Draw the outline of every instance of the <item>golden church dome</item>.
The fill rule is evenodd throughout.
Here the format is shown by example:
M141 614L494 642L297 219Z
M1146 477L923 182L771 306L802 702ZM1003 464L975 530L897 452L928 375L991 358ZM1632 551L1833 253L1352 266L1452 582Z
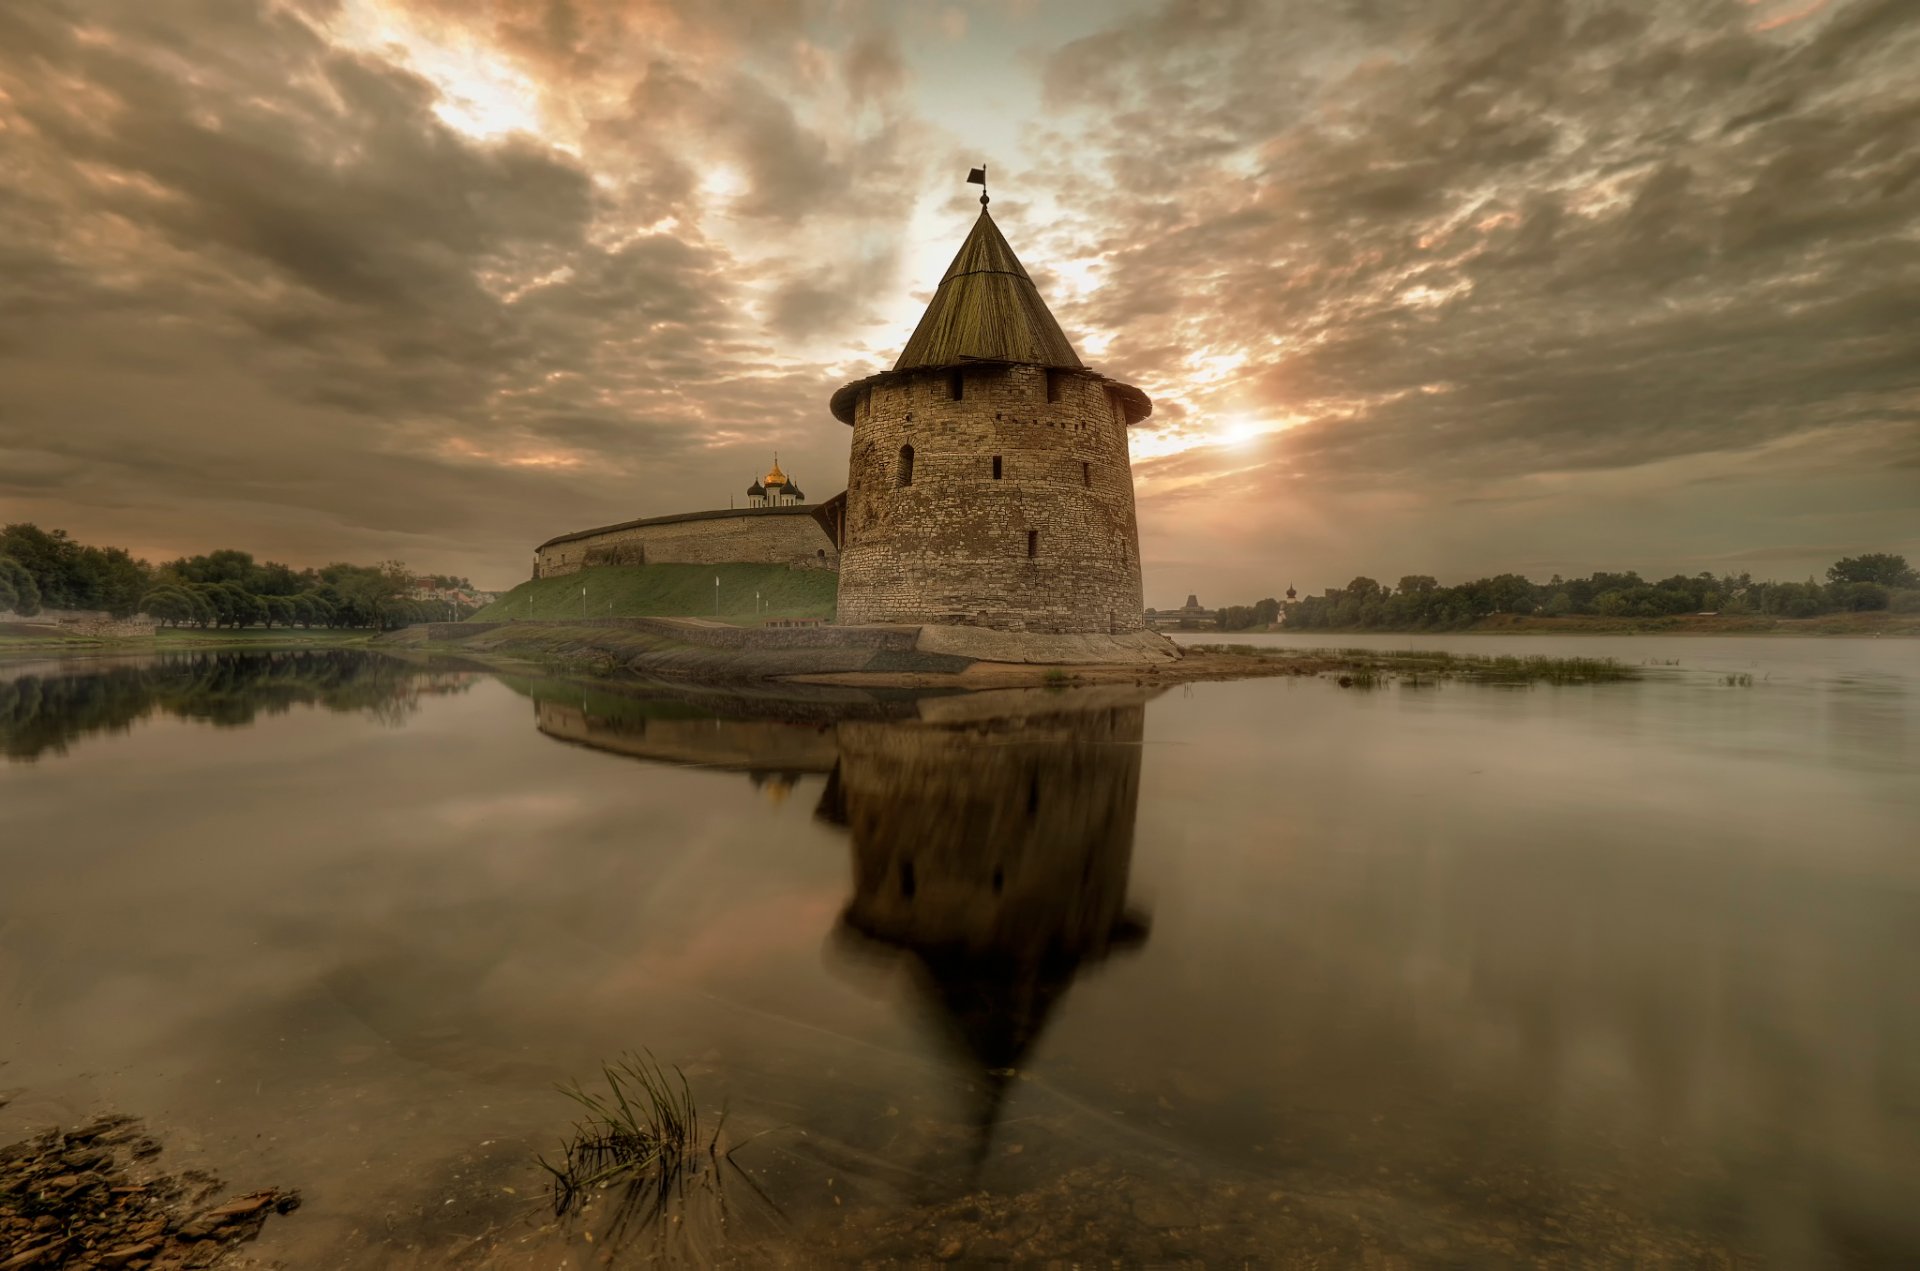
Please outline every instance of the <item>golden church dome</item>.
M788 484L788 478L779 466L776 455L776 462L770 471L763 479L763 485L769 487Z

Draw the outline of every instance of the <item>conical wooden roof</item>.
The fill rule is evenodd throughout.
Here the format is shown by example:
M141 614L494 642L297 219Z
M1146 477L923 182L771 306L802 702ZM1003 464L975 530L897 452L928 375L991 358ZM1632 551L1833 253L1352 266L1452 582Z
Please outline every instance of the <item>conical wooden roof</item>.
M1013 363L1076 371L1102 384L1123 409L1127 423L1134 424L1152 415L1152 403L1141 390L1086 369L1038 293L1037 289L984 207L981 214L942 279L923 316L893 368L843 385L829 400L833 416L852 426L859 402L872 387L918 372L976 363Z
M984 206L974 226L941 281L932 300L892 370L897 371L946 367L973 361L1009 362L1079 370L1083 365L1030 278Z

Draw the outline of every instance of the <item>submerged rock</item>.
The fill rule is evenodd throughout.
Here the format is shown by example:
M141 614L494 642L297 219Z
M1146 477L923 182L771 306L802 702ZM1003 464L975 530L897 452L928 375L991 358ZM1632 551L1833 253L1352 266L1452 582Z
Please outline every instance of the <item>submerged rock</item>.
M28 1268L127 1268L148 1271L217 1267L229 1259L233 1247L256 1237L269 1215L289 1213L300 1204L297 1192L269 1188L215 1203L224 1186L217 1179L191 1170L178 1175L157 1174L135 1162L153 1157L160 1148L133 1117L106 1115L64 1132L56 1129L0 1148L0 1271L24 1271Z

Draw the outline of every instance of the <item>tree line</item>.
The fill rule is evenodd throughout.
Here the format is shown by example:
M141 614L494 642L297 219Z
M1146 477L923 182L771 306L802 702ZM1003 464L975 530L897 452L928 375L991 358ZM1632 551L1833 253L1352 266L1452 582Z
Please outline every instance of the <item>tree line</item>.
M394 627L414 622L459 620L474 610L453 600L409 597L417 582L400 561L369 565L342 563L300 570L275 562L259 562L249 552L227 549L152 565L119 548L83 545L60 529L44 530L31 523L14 523L0 529L0 611L32 616L44 609L103 610L120 619L142 614L173 627ZM436 575L423 580L431 587L471 587L464 578Z
M1319 596L1305 596L1282 606L1273 601L1220 611L1220 626L1231 630L1259 624L1256 616L1235 627L1227 619L1263 612L1266 605L1285 611L1285 627L1307 629L1342 628L1425 630L1463 627L1495 614L1653 618L1705 612L1803 618L1838 612L1885 610L1920 613L1920 575L1899 555L1872 553L1840 559L1826 570L1826 582L1756 582L1748 573L1677 575L1650 583L1635 572L1597 572L1585 578L1564 579L1558 575L1541 584L1511 572L1443 588L1432 576L1409 575L1390 588L1364 575Z

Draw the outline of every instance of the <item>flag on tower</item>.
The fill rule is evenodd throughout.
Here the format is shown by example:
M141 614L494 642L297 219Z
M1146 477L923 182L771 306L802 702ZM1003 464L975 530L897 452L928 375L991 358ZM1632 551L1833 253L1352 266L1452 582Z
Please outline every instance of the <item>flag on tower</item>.
M977 167L971 169L967 179L968 183L980 184L984 187L986 183L986 171L984 167Z

